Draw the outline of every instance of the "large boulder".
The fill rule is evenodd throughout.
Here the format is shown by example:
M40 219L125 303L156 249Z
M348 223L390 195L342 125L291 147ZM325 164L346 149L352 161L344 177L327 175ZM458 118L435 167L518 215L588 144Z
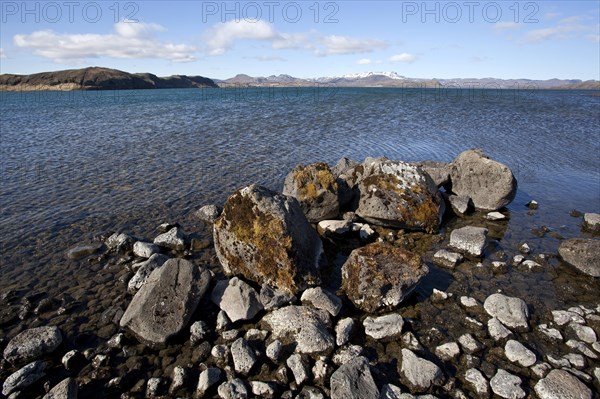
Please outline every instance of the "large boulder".
M339 212L338 186L335 177L327 164L321 162L309 165L298 165L286 176L283 188L283 194L296 198L299 202L301 207L307 218L312 224L327 219L331 219L337 217Z
M44 326L29 329L20 333L10 340L3 353L5 359L12 363L26 363L35 360L44 355L51 353L59 347L62 342L62 335L58 327L54 326Z
M381 243L374 243L354 250L342 267L342 286L348 298L353 302L355 306L369 313L386 309L394 309L410 294L422 277L428 273L429 269L423 262L420 256L398 247Z
M600 240L594 239L569 239L561 242L558 251L563 260L585 274L595 277L600 277Z
M450 174L452 190L455 194L470 197L474 205L477 209L488 210L497 210L507 205L514 199L517 189L517 182L512 172L506 165L490 159L486 156L482 150L476 149L463 151L451 164Z
M356 214L366 221L377 225L414 230L421 230L432 233L437 231L445 208L443 199L431 177L418 166L403 162L378 159L367 158L362 165L362 176L359 176L357 184L360 195L358 207Z
M204 295L211 281L211 273L204 268L196 266L184 259L169 259L159 268L153 271L146 282L139 290L133 298L120 321L120 326L127 329L132 333L142 342L152 347L159 347L164 345L168 339L181 331L188 323L200 300Z
M320 283L319 269L323 256L323 248L321 240L306 218L296 198L286 196L257 185L252 185L237 191L226 202L223 213L215 222L213 229L215 247L218 258L226 275L241 275L248 280L262 284L267 283L283 291L294 295L311 285Z
M590 389L576 377L572 374L564 370L552 370L547 376L539 381L534 387L535 392L540 399L552 399L556 398L573 399L592 399L592 393Z

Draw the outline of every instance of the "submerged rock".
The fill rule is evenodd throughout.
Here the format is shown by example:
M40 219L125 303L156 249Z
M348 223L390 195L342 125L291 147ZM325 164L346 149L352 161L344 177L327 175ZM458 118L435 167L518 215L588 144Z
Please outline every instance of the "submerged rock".
M226 202L223 213L216 221L213 228L216 253L225 273L229 275L240 275L251 281L261 284L267 283L283 291L294 295L308 286L320 282L319 268L323 253L322 243L318 235L310 225L296 199L279 194L257 185L253 185L235 192Z
M153 271L147 281L135 295L121 319L120 326L129 330L141 341L150 346L163 346L169 338L178 333L187 325L200 300L206 292L211 280L211 275L209 271L182 259L169 259L163 266Z
M296 166L285 178L283 189L283 194L296 198L300 205L309 222L314 223L324 220L334 218L338 216L339 212L338 185L332 172L327 164L322 162L313 164L307 166L301 165Z
M517 182L513 174L509 168L501 163L490 159L484 154L482 150L474 149L476 150L468 150L458 155L456 159L452 162L450 175L453 193L470 197L476 209L490 210L492 211L497 210L509 204L514 199L517 189Z
M59 347L62 342L62 335L58 327L54 326L45 326L28 329L20 333L10 340L3 353L5 359L12 363L26 363L53 352Z
M429 269L423 262L420 256L395 246L381 243L373 243L352 251L349 257L342 267L342 286L348 298L359 308L370 313L384 309L394 309L411 293L419 281L428 273Z
M558 251L563 260L577 269L582 272L593 277L600 277L600 240L596 239L569 239L561 242Z
M98 252L102 248L103 244L83 244L74 247L68 250L67 255L68 259L76 260L92 255Z
M331 394L331 399L379 399L379 391L372 377L368 362L364 357L359 356L344 364L335 371L330 378Z

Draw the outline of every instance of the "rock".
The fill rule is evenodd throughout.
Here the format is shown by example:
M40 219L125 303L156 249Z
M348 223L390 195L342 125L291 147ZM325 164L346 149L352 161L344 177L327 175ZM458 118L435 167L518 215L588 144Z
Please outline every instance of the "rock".
M458 155L456 159L451 163L450 172L450 176L453 194L469 196L472 200L474 205L477 209L495 211L509 204L514 199L517 189L517 182L511 170L506 166L496 161L490 159L484 154L482 150L475 149L465 151Z
M358 180L358 189L360 193L359 205L356 214L368 222L377 225L401 229L422 230L430 233L437 232L444 210L444 202L431 177L418 167L404 162L368 158L362 165L364 175Z
M309 354L329 351L333 349L335 340L329 331L331 326L328 313L318 310L303 306L296 306L292 305L287 307L279 309L263 317L263 321L267 323L271 328L274 336L280 339L292 339L297 344L296 348L296 352Z
M549 372L552 368L548 363L542 362L540 362L531 367L531 372L539 379L544 378Z
M573 368L578 369L584 369L586 366L586 360L584 356L580 354L575 354L571 353L564 356L562 357L567 360Z
M238 338L231 346L231 353L234 365L235 371L244 375L248 374L257 361L254 352L248 343L244 338Z
M465 353L472 354L482 351L483 347L471 334L467 333L460 336L458 340Z
M20 390L33 384L45 376L44 371L46 367L46 363L39 361L35 361L28 364L7 377L3 385L2 394L6 396L10 395L12 392Z
M362 356L364 352L362 347L357 345L348 345L338 349L334 355L332 360L335 365L340 366L349 362L353 359L357 357Z
M347 296L355 306L366 312L372 313L379 310L396 308L414 289L421 278L425 276L429 270L419 255L410 252L398 247L381 243L374 243L353 250L342 267L342 286Z
M184 387L187 379L187 369L181 366L177 366L173 368L172 377L172 382L169 388L169 392L171 395L180 389Z
M397 386L392 384L384 384L381 391L380 399L414 399L413 395L406 393L402 393L402 389Z
M296 166L285 178L283 189L283 194L297 199L301 207L309 222L316 223L320 221L337 217L339 213L338 185L332 172L327 164L322 162L305 166L301 165Z
M366 242L370 241L374 237L376 233L369 225L370 224L363 224L359 231L359 236L362 242Z
M106 240L105 244L110 250L114 250L121 253L125 253L131 251L134 239L123 233L114 233Z
M187 325L199 302L205 293L211 281L211 275L209 271L182 259L169 259L163 266L153 271L146 282L133 298L120 321L120 326L128 330L144 343L150 346L163 346L169 338L177 334Z
M433 288L432 294L431 297L432 301L436 303L442 302L446 300L450 297L450 295L443 291Z
M240 336L240 331L233 329L234 330L229 330L221 332L221 336L223 339L223 340L227 342L232 341L236 339Z
M362 322L365 329L365 334L377 340L388 339L393 339L400 336L404 322L402 318L399 314L392 313L374 318L369 316Z
M301 299L303 303L307 302L311 304L316 308L327 311L331 316L336 317L339 313L342 307L342 300L332 293L323 289L320 287L316 287L314 288L309 288L302 294Z
M307 381L310 377L310 370L308 366L300 354L293 354L287 359L286 363L292 372L292 373L297 384L300 385Z
M72 378L67 378L62 381L53 387L42 399L77 399L78 395L78 385L76 380Z
M320 283L319 269L323 251L322 243L318 235L310 225L296 199L273 192L261 186L253 185L235 192L227 201L222 214L215 222L213 232L216 252L220 262L227 275L240 275L249 280L262 284L266 283L284 292L294 295L308 286Z
M551 340L563 341L563 337L560 331L554 328L550 328L545 324L541 324L536 328L543 334L548 338Z
M570 330L574 332L578 339L584 342L591 344L597 342L597 337L595 332L592 328L588 326L584 326L576 323L570 323L569 326Z
M531 252L531 248L530 247L527 243L524 243L519 247L519 251L524 254L529 254Z
M205 223L209 224L213 224L219 216L221 212L221 209L215 205L211 204L202 207L195 212L194 216Z
M599 358L600 357L587 346L582 342L575 340L568 340L566 343L567 346L573 349L577 350L587 357L594 360Z
M72 371L79 362L79 361L83 359L83 358L82 354L78 351L76 350L72 350L68 352L62 357L61 362L62 363L64 368L68 371Z
M450 164L446 162L439 162L427 160L426 161L414 162L409 163L418 167L419 167L426 173L431 177L434 183L438 188L447 185L450 181Z
M94 357L91 363L93 368L97 369L102 367L106 367L107 366L109 362L109 358L107 355L103 354L99 354L95 356Z
M276 339L272 342L266 347L266 356L274 362L278 362L278 361L280 357L282 348L282 342Z
M317 223L317 230L320 235L326 237L341 237L351 232L352 227L353 223L343 220L323 220Z
M553 399L557 398L566 399L592 399L592 392L588 387L577 378L568 372L563 370L552 370L547 376L539 381L534 387L535 392L540 399Z
M463 258L461 254L453 252L448 251L444 249L441 249L436 252L433 257L433 262L442 267L448 268L452 269L455 268L458 263L462 262Z
M273 288L266 284L263 284L260 291L260 301L266 311L270 311L290 304L296 300L294 295L284 292L278 290Z
M523 367L529 367L536 363L537 359L535 353L534 353L519 342L515 340L508 340L504 348L507 359L512 362L520 365Z
M474 298L465 296L461 296L460 299L460 304L466 308L471 308L476 307L479 305L477 301Z
M20 333L10 340L3 353L5 359L10 362L16 364L21 364L26 363L53 352L59 347L62 342L62 335L57 326L46 326L28 329Z
M495 274L502 274L507 273L508 270L506 262L498 261L493 261L492 264L492 272Z
M475 393L477 393L478 397L485 398L489 398L489 387L488 382L479 370L472 368L465 371L465 379L470 385Z
M496 212L490 212L486 214L486 219L494 221L503 220L507 219L505 218L507 217L503 214L499 212L495 211Z
M268 331L256 329L251 329L247 330L244 336L247 341L265 341L269 333Z
M583 273L595 277L600 277L600 240L596 239L569 239L561 242L558 251L564 261Z
M264 308L259 300L259 295L250 285L235 276L228 281L224 280L217 282L211 296L211 300L225 312L230 320L235 323L240 320L251 320Z
M407 349L402 349L402 360L400 373L405 378L407 386L414 392L426 392L433 385L440 385L443 383L444 379L443 373L439 367L433 363L417 356L411 351Z
M519 399L523 398L527 395L520 386L521 382L520 378L502 369L498 369L497 373L491 378L490 383L491 388L494 393L499 396L506 399Z
M174 250L180 251L185 249L185 237L181 231L178 227L173 227L168 231L155 237L154 242L156 245Z
M215 326L217 331L223 331L229 328L231 324L231 322L228 317L226 313L222 310L221 309L217 315L216 325Z
M371 374L367 359L361 356L355 358L339 367L332 375L330 379L331 395L331 399L379 399L379 392Z
M225 345L219 344L221 345L216 345L212 347L211 352L211 356L219 360L226 360L229 354L229 350L227 346Z
M583 225L584 229L593 233L599 233L600 231L600 214L594 213L585 213L584 216L584 221Z
M460 350L459 345L455 342L452 342L440 345L435 348L435 354L441 359L445 361L452 361L456 359L460 354Z
M213 386L217 384L222 378L222 372L219 368L211 367L206 369L200 373L199 379L196 390L196 395L199 397L203 397L206 392Z
M251 390L254 395L266 398L273 398L276 392L275 389L275 385L272 383L263 382L259 381L250 381Z
M129 280L128 285L128 292L131 294L135 294L147 281L153 271L161 267L169 258L168 256L161 254L152 254L148 260L139 264L140 265L135 275Z
M560 310L554 310L552 312L554 323L558 325L558 326L562 326L570 322L580 324L585 324L585 319L581 316L575 313L570 311Z
M489 315L498 319L503 324L508 327L527 331L529 328L528 320L529 316L529 311L527 306L524 301L518 298L506 296L502 294L497 293L489 296L484 303L484 308Z
M450 195L447 197L450 205L452 209L456 215L461 216L466 214L470 212L474 207L473 203L470 197L465 195Z
M413 351L424 351L424 349L417 338L416 337L412 332L406 332L402 337L401 341L404 346Z
M164 387L165 381L161 378L154 377L149 379L147 383L146 394L146 398L153 398L161 396L163 385Z
M538 209L538 202L535 200L530 200L526 205L529 209L536 210Z
M318 388L310 386L304 386L301 391L295 398L296 399L324 399L326 398L323 394Z
M317 384L321 385L325 385L325 380L329 378L331 374L331 367L326 363L327 357L321 356L315 363L312 369L313 379Z
M152 243L137 241L133 246L133 253L137 256L143 258L150 258L151 256L160 252L160 247L157 245Z
M83 244L72 248L68 250L67 255L68 259L76 260L92 255L98 252L102 248L102 244Z
M248 398L248 391L244 382L240 378L236 378L230 381L225 382L218 387L218 394L220 398L225 399L243 399Z
M354 319L347 317L349 318L340 319L337 324L335 328L336 340L336 345L341 347L346 344L350 341L351 335L355 325Z
M207 325L204 321L195 321L190 327L190 338L192 345L196 345L204 340L210 332L210 331Z
M485 251L488 230L484 228L471 226L468 226L451 231L449 246L467 254L477 257L481 257Z

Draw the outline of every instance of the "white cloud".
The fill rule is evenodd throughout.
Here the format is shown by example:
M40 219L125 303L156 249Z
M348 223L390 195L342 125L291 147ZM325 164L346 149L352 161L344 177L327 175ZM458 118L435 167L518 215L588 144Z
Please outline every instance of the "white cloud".
M286 58L275 56L250 56L252 57L245 56L244 59L251 59L256 60L262 62L281 61L283 62L288 60L284 59Z
M236 21L232 20L224 23L218 24L209 29L204 35L209 51L209 55L219 55L223 54L232 47L237 40L247 39L260 40L273 40L278 36L272 25L264 21L251 22L244 20Z
M357 64L362 65L368 65L372 63L373 61L370 59L366 58L362 58L357 61Z
M4 59L7 58L7 57L3 49L4 48L0 48L0 59Z
M406 53L400 53L402 54L397 54L390 57L388 61L395 62L405 62L410 63L414 62L417 58L414 54Z
M517 29L521 27L521 24L514 22L498 22L493 25L493 29L498 32L506 31L509 30L513 30Z
M590 18L581 16L572 16L561 20L555 25L550 27L531 30L525 34L523 41L529 43L534 43L546 40L556 39L561 40L578 38L583 33L597 32L597 29L585 23Z
M13 41L16 46L31 49L36 54L53 60L57 62L82 62L86 59L104 57L126 59L146 58L153 59L164 59L176 62L187 62L196 60L193 54L196 50L193 46L158 41L154 33L167 30L158 24L131 23L125 21L114 24L115 32L110 34L60 34L51 30L35 31L30 34L21 34L13 36Z
M363 39L347 37L346 36L331 35L322 38L320 42L325 47L324 54L353 54L370 52L374 50L387 47L386 43L380 40L372 39ZM323 55L323 50L317 50L317 54Z

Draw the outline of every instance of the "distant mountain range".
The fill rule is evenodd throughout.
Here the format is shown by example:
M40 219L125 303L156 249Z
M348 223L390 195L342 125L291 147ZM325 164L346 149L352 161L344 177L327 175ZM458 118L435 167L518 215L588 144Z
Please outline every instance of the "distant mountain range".
M30 75L20 75L6 74L0 75L0 91L63 90L91 90L136 89L189 88L274 87L303 87L316 85L342 87L393 87L416 88L487 88L510 89L559 89L600 90L600 81L562 80L558 79L544 80L483 78L485 79L423 79L409 78L394 72L370 72L353 74L336 77L324 77L305 79L283 74L264 77L254 77L243 74L224 80L220 80L199 76L176 75L162 78L149 73L129 73L113 69L95 67L81 69L39 73Z

